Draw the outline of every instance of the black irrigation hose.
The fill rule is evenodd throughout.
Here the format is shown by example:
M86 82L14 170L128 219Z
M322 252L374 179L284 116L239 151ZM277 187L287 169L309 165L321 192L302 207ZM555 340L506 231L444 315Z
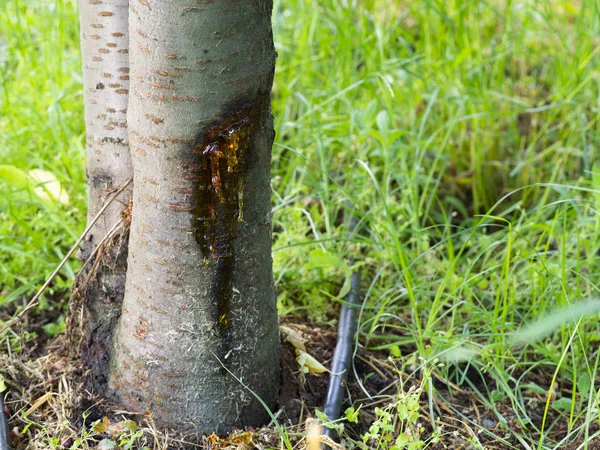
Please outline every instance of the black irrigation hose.
M355 269L351 276L351 288L349 293L346 298L346 302L342 305L339 317L337 342L331 365L331 373L324 408L324 412L329 421L336 421L340 416L341 408L344 398L344 383L347 377L354 349L353 350L357 323L357 307L360 303L360 284L361 274L359 269ZM335 437L335 430L330 428L324 428L324 434L331 438ZM349 229L352 233L356 227L357 222L356 218L351 216Z
M5 392L0 392L0 450L11 450L10 437L7 418L5 413L4 400Z

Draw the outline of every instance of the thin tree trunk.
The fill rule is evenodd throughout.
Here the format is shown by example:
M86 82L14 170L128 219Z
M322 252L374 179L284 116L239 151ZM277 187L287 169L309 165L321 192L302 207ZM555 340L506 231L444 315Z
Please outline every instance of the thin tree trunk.
M257 425L269 420L266 411L229 372L239 378L271 407L275 404L279 383L279 342L276 303L272 273L270 207L270 153L274 135L270 105L275 58L271 26L272 0L238 1L187 0L179 1L137 0L130 7L131 65L132 73L128 123L134 171L133 205L125 301L115 340L110 379L116 397L129 408L143 412L149 409L157 422L179 427L192 426L201 431L225 431L234 426Z
M88 221L95 216L108 196L133 176L128 144L127 121L127 109L129 85L128 14L129 0L79 0L86 128L88 196ZM97 255L90 260L83 275L76 284L81 290L83 321L80 317L81 311L73 311L75 326L83 331L81 353L83 363L90 371L88 381L92 381L88 387L96 391L102 391L106 386L106 376L112 330L116 324L120 313L124 292L127 257L127 231L120 226L110 240L105 238L120 220L123 212L128 206L131 190L127 189L113 202L95 225L83 246L83 259L87 260L95 250ZM75 335L78 330L70 329Z

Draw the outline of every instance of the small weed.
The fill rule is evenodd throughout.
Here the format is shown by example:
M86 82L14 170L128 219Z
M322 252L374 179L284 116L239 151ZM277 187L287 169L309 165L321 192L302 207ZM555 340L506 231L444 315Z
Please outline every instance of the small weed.
M420 386L413 386L405 392L400 391L395 398L381 408L377 406L374 411L376 417L368 432L362 436L363 448L382 450L386 449L395 450L420 450L425 448L429 445L439 441L442 429L438 428L427 438L423 438L424 427L422 425L423 418L420 413L421 396L425 382L431 382L430 374L424 371L423 381Z

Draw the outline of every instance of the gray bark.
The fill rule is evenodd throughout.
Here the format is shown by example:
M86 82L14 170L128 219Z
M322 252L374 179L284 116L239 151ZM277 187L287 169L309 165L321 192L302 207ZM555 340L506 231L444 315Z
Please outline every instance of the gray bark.
M279 342L276 303L272 273L270 206L270 153L274 135L270 105L275 58L271 26L272 0L239 1L185 0L178 1L138 0L130 6L130 36L131 90L128 119L134 175L133 205L125 299L115 339L110 376L111 391L127 408L143 412L149 410L158 423L206 432L224 432L235 426L258 425L269 421L266 411L229 372L239 378L271 407L275 406L279 384Z
M112 192L116 190L132 177L132 169L128 146L127 111L129 84L128 27L128 12L129 0L79 0L86 130L88 195L88 221L92 219ZM73 311L73 319L78 323L74 326L83 331L81 355L84 364L89 370L88 388L101 392L106 386L106 374L109 358L106 350L110 345L111 334L120 313L124 291L127 257L127 231L122 229L110 240L105 242L96 259L92 260L77 285L82 291L83 321L79 319L80 311ZM119 221L129 202L131 190L127 189L111 204L92 229L83 246L83 260L87 259Z

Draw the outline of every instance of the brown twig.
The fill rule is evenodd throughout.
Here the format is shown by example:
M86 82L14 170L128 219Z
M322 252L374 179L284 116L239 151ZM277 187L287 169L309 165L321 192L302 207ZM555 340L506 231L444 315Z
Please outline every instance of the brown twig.
M79 238L40 289L24 308L7 324L0 330L0 334L1 334L9 329L31 309L37 305L40 297L71 256L79 246L85 237L111 203L118 197L118 195L126 189L132 181L130 178L128 181L124 183L102 207L97 214L91 221Z
M100 251L104 246L115 234L119 227L123 224L123 220L121 218L111 229L104 237L98 245L94 249L82 266L76 276L77 279L82 273L85 268Z
M376 372L379 377L384 380L386 380L389 378L378 368L377 368L373 361L364 357L361 355L357 354L356 357L360 360L366 364Z

